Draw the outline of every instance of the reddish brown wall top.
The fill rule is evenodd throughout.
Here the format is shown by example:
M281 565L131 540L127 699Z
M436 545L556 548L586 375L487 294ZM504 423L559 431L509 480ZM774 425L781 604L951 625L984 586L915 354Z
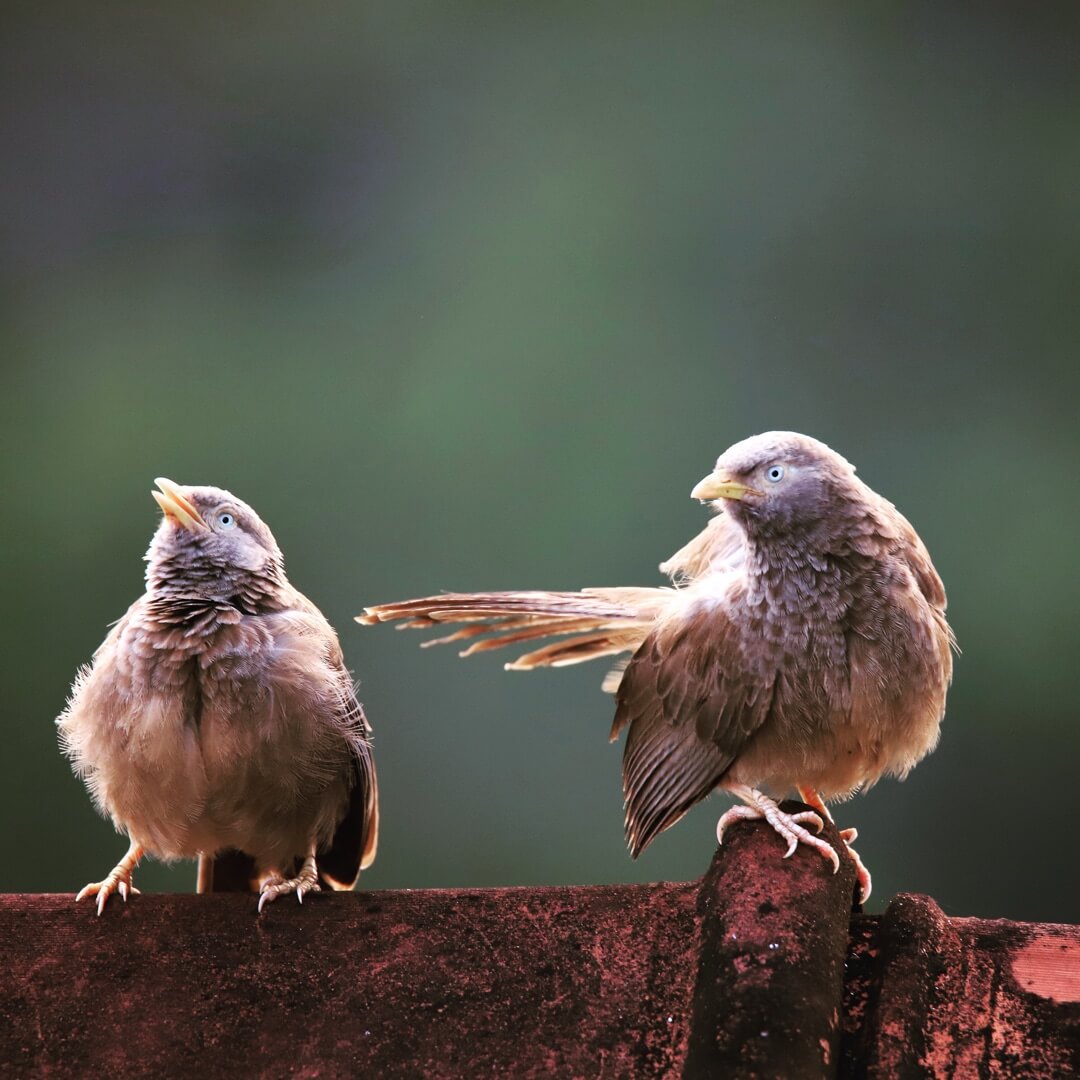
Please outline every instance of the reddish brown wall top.
M1063 1077L1080 1075L1080 927L1014 923L1003 920L949 918L927 897L901 895L894 900L876 926L861 926L867 948L880 950L878 963L872 971L868 997L871 1015L860 1037L860 1054L871 1075L886 1077L925 1075L948 1077Z
M900 896L883 917L849 916L853 871L847 862L835 878L815 853L801 851L785 862L779 840L767 827L736 828L701 882L636 886L321 894L300 906L279 901L258 917L253 896L137 896L126 905L112 901L102 918L68 896L0 896L0 945L6 976L0 985L0 1075L182 1075L512 1077L828 1076L1061 1076L1080 1073L1080 929L947 918L926 898Z

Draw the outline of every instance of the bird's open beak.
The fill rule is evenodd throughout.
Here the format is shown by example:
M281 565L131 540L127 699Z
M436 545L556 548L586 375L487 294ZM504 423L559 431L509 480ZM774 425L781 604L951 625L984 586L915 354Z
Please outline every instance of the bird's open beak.
M159 477L154 482L161 491L152 491L152 495L166 516L185 528L192 532L208 531L209 527L196 507L184 493L183 489L167 478Z
M692 498L704 502L710 502L718 499L737 500L742 500L749 495L762 496L763 492L714 472L703 479L694 487L691 493Z

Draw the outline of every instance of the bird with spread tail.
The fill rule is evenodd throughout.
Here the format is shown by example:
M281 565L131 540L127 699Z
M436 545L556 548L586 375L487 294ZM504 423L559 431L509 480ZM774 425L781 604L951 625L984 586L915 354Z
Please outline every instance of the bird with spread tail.
M472 641L462 655L554 637L505 666L512 671L561 666L628 653L603 682L617 701L610 739L628 729L622 764L626 837L635 859L655 837L716 789L741 800L719 818L718 841L734 821L763 818L784 840L789 858L800 843L816 850L837 870L840 856L818 833L831 818L824 802L848 797L888 774L902 777L937 744L951 674L954 639L945 615L946 595L923 542L898 510L859 479L850 463L818 440L792 432L768 432L729 447L690 495L718 511L703 531L661 566L674 586L590 588L575 592L528 591L441 595L369 607L356 619L364 625L403 619L402 629L461 622L462 629L424 644ZM854 828L839 834L855 862L862 901L870 895L870 876L852 848ZM794 789L813 810L788 814L776 800Z
M127 853L104 880L86 885L75 899L96 895L99 916L112 893L128 899L134 867L145 853L166 860L198 858L198 891L259 891L258 909L282 894L295 893L299 901L322 885L349 890L376 855L379 800L369 724L357 697L334 630L315 605L288 583L278 543L251 506L216 486L182 487L162 477L152 494L164 513L147 553L146 592L132 604L76 678L66 708L57 721L62 745L99 808L131 842Z

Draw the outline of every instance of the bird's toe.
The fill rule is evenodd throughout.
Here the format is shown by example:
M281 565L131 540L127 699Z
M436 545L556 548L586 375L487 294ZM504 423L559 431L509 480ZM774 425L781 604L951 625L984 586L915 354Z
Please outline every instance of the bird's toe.
M848 828L840 832L840 837L844 841L847 852L855 865L858 890L858 903L861 905L865 904L871 894L872 884L871 874L852 845L858 834L856 828Z
M304 898L307 894L321 891L317 873L313 868L310 872L306 866L296 877L286 879L276 875L264 879L260 892L257 911L261 913L266 904L285 894L294 893L299 903L303 904Z
M824 823L821 816L814 811L802 811L790 816L790 821L794 822L800 825L808 825L812 828L816 834L820 834L824 827Z
M96 912L98 916L102 914L110 897L115 894L120 896L126 904L129 896L140 892L132 886L129 878L125 878L110 874L104 881L88 883L78 892L75 898L76 903L80 902L88 897L96 896Z
M727 810L718 820L716 830L717 842L722 845L725 832L734 822L746 820L761 820L764 816L762 811L754 807L742 805L736 805Z
M814 811L804 811L791 815L781 812L778 807L773 810L766 808L765 816L772 828L789 843L784 858L792 857L800 843L815 850L832 865L834 874L839 870L840 860L836 850L828 842L815 835L824 828L823 819ZM812 833L806 827L806 823L816 830Z

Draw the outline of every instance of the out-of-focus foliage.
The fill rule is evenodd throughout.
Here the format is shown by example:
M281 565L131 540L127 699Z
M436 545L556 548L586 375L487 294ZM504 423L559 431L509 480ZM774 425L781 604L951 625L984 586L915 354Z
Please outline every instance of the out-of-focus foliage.
M336 623L376 731L385 831L367 887L645 880L695 877L707 866L721 800L708 801L633 864L622 848L618 750L605 741L612 706L599 690L602 668L507 676L495 660L417 649L420 637L352 623L362 604L451 589L657 583L656 565L705 523L687 493L727 444L764 428L796 428L827 440L915 522L945 579L962 649L941 746L902 786L891 781L838 810L875 874L876 905L900 889L931 892L950 913L1076 920L1078 871L1069 849L1080 733L1076 720L1080 223L1080 71L1075 23L1044 7L951 10L947 5L623 4L31 5L5 12L0 61L3 505L5 698L0 889L71 890L102 875L124 850L56 749L53 722L74 672L141 588L141 558L158 516L148 493L153 476L226 486L253 504L276 531L292 578ZM191 866L139 872L148 888L191 888Z

